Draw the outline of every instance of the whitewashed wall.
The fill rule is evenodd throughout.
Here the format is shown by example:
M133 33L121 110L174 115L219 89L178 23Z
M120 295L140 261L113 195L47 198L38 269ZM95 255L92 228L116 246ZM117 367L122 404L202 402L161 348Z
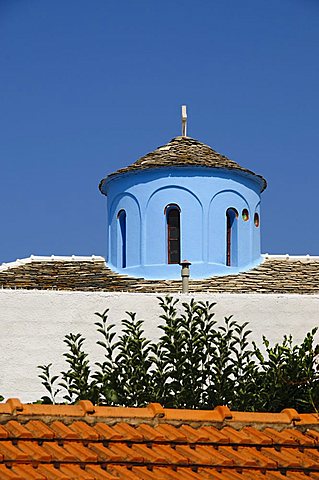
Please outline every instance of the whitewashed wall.
M25 402L38 400L45 392L38 378L37 365L53 362L57 371L64 367L62 354L66 351L63 341L65 334L81 332L86 338L86 347L93 361L101 360L101 348L95 345L97 337L94 324L97 318L94 312L110 308L110 322L120 325L121 319L125 317L125 311L134 311L145 320L145 332L151 338L157 338L161 332L157 330L159 310L157 294L108 293L7 290L0 290L0 319L1 325L0 348L1 359L0 374L0 394L6 397L18 397ZM319 324L319 296L300 295L220 294L200 294L187 296L181 294L176 296L184 300L194 297L198 300L208 300L217 302L215 309L217 319L233 314L235 319L240 322L249 321L254 334L250 337L260 344L262 335L266 335L272 342L280 340L284 334L292 333L296 341L301 341L307 331Z

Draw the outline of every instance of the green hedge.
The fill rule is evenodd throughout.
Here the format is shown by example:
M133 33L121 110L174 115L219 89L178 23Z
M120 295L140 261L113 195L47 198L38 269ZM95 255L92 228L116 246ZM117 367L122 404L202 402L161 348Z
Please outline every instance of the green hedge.
M108 320L108 309L103 313L96 313L98 320L95 324L100 337L97 343L104 351L104 362L91 365L88 355L84 349L84 337L80 334L70 334L65 336L67 369L58 376L51 376L51 364L40 366L42 382L48 393L41 401L52 404L61 396L65 402L73 403L81 399L88 399L97 404L133 406L143 406L150 402L159 402L165 407L211 409L218 405L226 405L235 410L279 412L284 408L295 408L300 412L317 411L319 404L319 371L318 360L319 346L314 344L315 328L308 334L300 345L294 345L291 335L285 336L282 342L272 346L264 336L262 349L249 340L250 332L247 322L241 325L230 317L225 317L222 323L215 321L214 303L192 301L180 304L178 300L167 297L159 300L162 311L158 327L161 331L161 337L156 343L146 338L143 329L144 321L136 318L136 314L127 312L127 318L123 320L121 332Z

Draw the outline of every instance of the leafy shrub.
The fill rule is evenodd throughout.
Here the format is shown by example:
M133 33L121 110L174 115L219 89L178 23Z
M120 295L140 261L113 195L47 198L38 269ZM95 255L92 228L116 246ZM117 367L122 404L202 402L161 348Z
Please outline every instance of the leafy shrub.
M263 351L248 340L251 331L247 329L248 322L241 325L230 317L225 317L222 324L217 324L213 310L215 303L190 301L182 304L181 314L177 299L167 297L159 300L162 311L160 329L162 334L157 344L145 338L142 320L136 318L136 314L127 312L128 318L122 320L122 330L118 336L115 325L108 322L108 309L101 313L96 313L98 320L95 324L100 337L97 343L104 351L104 361L91 367L87 353L83 349L84 339L81 334L67 334L64 341L69 349L64 355L69 368L58 376L51 376L51 364L40 366L42 383L49 394L41 399L46 403L54 403L60 394L66 402L72 403L82 399L88 399L97 404L132 406L142 406L152 401L160 402L164 407L211 409L218 405L227 405L234 410L275 412L289 407L304 411L316 411L319 403L319 371L318 362L319 346L314 346L315 329L308 333L301 345L293 345L292 336L284 337L283 342L272 347L267 339L263 337Z

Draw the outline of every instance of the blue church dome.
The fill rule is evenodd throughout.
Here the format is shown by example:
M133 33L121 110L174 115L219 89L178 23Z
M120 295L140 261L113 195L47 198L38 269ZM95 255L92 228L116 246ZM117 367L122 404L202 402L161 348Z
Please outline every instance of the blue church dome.
M201 279L216 275L227 275L247 270L262 262L260 247L260 195L267 185L265 179L215 151L210 147L190 137L181 136L173 139L167 144L144 156L131 165L112 173L100 182L100 190L107 198L107 213L108 235L107 260L109 267L120 273L150 279L180 279L180 261L185 258L191 262L191 277Z

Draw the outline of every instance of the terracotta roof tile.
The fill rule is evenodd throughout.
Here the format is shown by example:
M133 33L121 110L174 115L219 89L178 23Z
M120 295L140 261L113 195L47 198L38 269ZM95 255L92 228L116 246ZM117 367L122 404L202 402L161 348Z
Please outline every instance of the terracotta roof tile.
M99 443L91 443L93 444L89 444L89 448L98 455L98 457L99 461L104 462L120 462L122 458L122 457L121 453L117 453L104 446L103 444Z
M70 429L72 430L81 438L88 440L97 440L99 439L99 435L95 430L94 428L93 428L83 421L75 421L71 424Z
M317 465L319 465L319 454L318 449L309 449L306 452L307 457L310 457L314 459ZM317 447L318 448L318 444Z
M59 419L58 421L54 421L50 426L51 430L55 433L55 437L57 438L68 439L77 439L78 436L76 432L71 429L61 421Z
M80 468L79 466L75 465L64 465L60 467L60 471L65 474L67 478L73 478L79 480L94 480L94 476L91 474Z
M33 442L29 441L25 441L23 442L19 442L18 447L21 451L25 453L28 457L34 461L47 463L52 461L52 455L46 451L46 449Z
M319 442L319 431L317 430L309 429L305 432L308 434L306 435L311 437L317 442Z
M297 430L294 430L290 429L289 432L289 436L290 434L291 438L295 439L297 443L298 443L302 446L310 446L315 444L315 441L309 436L304 434Z
M221 443L219 444L229 443L229 438L227 434L223 432L212 426L203 426L205 427L200 427L199 431L202 432L207 433L209 437L209 442L214 443Z
M160 455L164 456L166 463L175 464L177 464L176 465L185 463L185 457L176 451L176 449L171 447L170 445L165 445L167 444L159 445L157 444L153 446L154 451L159 455Z
M164 409L160 406L152 408L93 407L87 404L86 415L81 406L56 406L24 405L17 410L14 406L15 402L9 401L5 404L0 404L0 479L64 480L77 479L105 480L149 479L164 480L235 479L239 480L260 479L264 480L289 478L300 479L319 478L319 416L315 414L288 414L286 410L277 414L233 412L220 408L210 411L180 410Z
M14 445L9 441L5 441L7 442L1 442L0 445L0 456L3 460L26 461L28 460L29 455L26 454Z
M101 439L106 440L123 440L123 434L118 432L113 428L100 422L95 424L95 430L99 435Z
M265 434L272 439L273 443L282 444L296 444L298 443L296 439L295 439L289 434L289 430L285 430L281 432L276 431L272 428L266 428L264 431Z
M2 426L0 424L0 438L7 438L9 435L8 431Z
M133 470L128 469L125 467L118 465L113 465L109 467L110 472L113 473L113 474L117 479L120 478L124 479L125 478L128 480L141 480L139 479L141 478L131 471Z
M49 290L86 291L131 292L138 293L175 293L181 291L181 280L148 280L117 274L107 267L104 261L98 261L34 261L0 271L0 288L12 288ZM202 280L190 280L189 287L190 293L198 293L202 292L211 293L278 293L319 294L319 261L310 259L306 261L284 259L278 259L269 257L259 266L242 273L224 276L217 276ZM84 416L91 407L87 402L78 407L79 416ZM19 404L13 403L10 408L19 410L21 408ZM288 409L287 415L295 414Z
M210 435L201 428L197 429L191 427L187 425L182 425L179 429L180 432L185 435L189 442L194 443L198 443L198 442L202 443L205 442L205 443L210 441Z
M254 450L247 448L243 451L243 450L240 451L239 452L237 448L227 446L223 446L218 449L220 453L221 453L233 461L233 465L243 467L257 467L258 465L256 459L255 460L251 454L251 453Z
M233 428L229 427L225 427L224 429L223 427L223 435L227 435L229 443L243 444L252 443L251 437L247 434L244 430L238 431Z
M167 440L174 442L183 442L187 441L187 436L182 432L171 425L167 424L161 424L156 427L155 426L156 431L164 435Z
M136 444L132 446L132 450L142 455L145 463L156 463L154 464L163 463L167 463L167 459L158 448L152 448L144 444Z
M48 453L52 456L52 460L54 461L69 462L73 462L77 461L77 459L74 455L74 453L70 454L63 446L58 445L58 443L49 442L45 442L42 444L42 448Z
M87 472L92 474L94 479L97 480L115 480L119 478L107 472L98 465L89 465L85 467Z
M210 459L209 463L213 465L217 465L221 467L231 466L235 465L233 459L229 458L230 457L224 454L223 454L220 448L216 448L212 449L210 445L199 445L195 448L199 451L205 452L210 455Z
M140 441L144 439L143 435L137 431L135 431L137 430L126 423L118 423L113 427L113 431L117 432L123 436L121 437L127 439L125 440L134 441Z
M296 472L293 473L293 475L290 475L288 471L288 475L287 473L286 478L288 478L296 480L302 480L304 479L304 475L300 474Z
M39 472L36 468L34 468L30 465L17 465L13 466L12 471L19 477L14 477L15 479L17 478L21 478L25 480L44 480L47 478ZM3 478L2 475L0 478ZM0 474L1 476L1 472L0 470Z
M147 424L140 424L136 429L137 432L141 434L146 441L165 441L165 435L154 429L154 428Z
M115 444L110 444L108 448L115 454L120 456L122 461L132 463L145 463L145 460L143 456L139 453L135 452L124 443L113 443Z
M41 464L38 468L39 472L43 475L46 480L69 480L73 477L68 476L59 469L54 467L53 465L49 465Z
M257 466L262 468L269 469L273 469L277 467L277 463L276 462L265 455L260 451L255 448L253 449L249 449L249 453L251 457L255 460ZM245 455L248 449L244 447L238 447L238 453L242 455Z
M10 479L19 480L24 480L25 477L20 474L22 473L17 472L16 474L15 471L8 468L4 465L0 465L0 475L2 480L12 480Z
M98 454L95 452L89 447L83 445L83 444L76 442L65 443L64 447L67 451L81 462L89 463L98 461Z
M48 439L52 439L55 435L54 431L42 422L38 420L30 420L25 426L26 430L30 432L31 433L33 437L40 439L44 438Z
M8 432L8 436L18 438L22 437L25 438L32 438L33 434L26 428L18 422L13 420L8 422L7 421L5 428Z
M264 444L271 444L273 443L271 438L264 433L264 432L250 426L249 426L242 428L242 433L246 433L250 440L250 443L263 445Z
M276 462L278 467L285 468L296 468L301 467L300 463L296 456L295 457L295 452L291 453L287 450L281 449L278 451L273 448L262 447L261 449L261 453L262 453L270 458Z

